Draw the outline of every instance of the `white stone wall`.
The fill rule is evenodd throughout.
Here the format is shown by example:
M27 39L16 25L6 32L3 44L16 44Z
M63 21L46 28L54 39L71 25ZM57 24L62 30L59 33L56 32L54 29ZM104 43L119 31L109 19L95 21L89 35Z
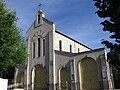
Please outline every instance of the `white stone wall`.
M33 54L32 56L33 52L32 54L33 50L32 52L33 48L33 42L35 42L35 58L37 58L38 53L37 49L38 50L37 46L38 44L38 39L39 37L41 41L40 45L41 43L41 56L43 53L43 46L42 48L43 42L42 42L44 38L47 42L50 41L46 39L46 37L49 33L53 31L53 25L50 25L45 22L43 22L43 24L41 26L35 27L34 24L31 26L27 33L26 38L28 42L27 41L28 46L27 44L27 50L31 60L32 58Z
M98 72L98 78L100 83L102 80L103 88L106 90L112 90L113 87L109 85L111 82L110 77L109 79L109 74L109 70L107 70L107 68L105 68L104 72L105 71L108 71L108 72L106 72L107 74L107 76L105 77L103 76L103 67L109 67L107 65L107 63L104 64L104 65L101 63L106 62L105 54L105 50L103 49L97 49L95 50L94 50L86 52L80 53L75 55L75 54L66 53L62 53L58 51L56 51L55 55L56 61L55 65L56 71L56 76L57 74L56 81L57 82L59 81L59 77L60 77L58 73L58 72L60 69L61 68L66 67L71 60L75 61L74 62L74 77L75 75L74 79L75 77L74 81L77 83L79 82L80 84L80 70L79 66L81 61L82 60L86 57L92 58L92 59L96 61ZM67 67L69 70L70 72L70 68L72 67ZM69 75L72 75L71 71ZM100 89L102 87L101 85ZM79 90L81 89L76 89Z
M83 46L69 38L66 37L56 32L55 31L54 45L54 50L59 50L59 42L61 39L62 43L62 51L69 52L70 52L70 45L72 45L72 53L78 53L78 47L80 51L80 52L89 51L90 51L90 49L84 46Z
M54 66L54 64L53 65L52 63L54 63L53 49L53 32L56 32L54 31L55 29L55 25L51 22L44 18L43 19L42 17L43 21L41 25L37 25L36 22L33 23L27 32L26 38L27 42L26 44L27 48L26 49L28 53L28 58L29 56L28 60L29 60L27 64L27 77L24 78L30 79L24 84L30 85L31 85L31 84L32 82L31 77L34 77L34 73L33 75L32 70L36 67L34 66L41 65L45 68L46 68L47 72L47 76L49 76L46 78L47 83L52 84L50 85L54 84L54 77L52 78L47 78L50 77L52 77L54 73L54 68L53 68ZM38 38L40 38L40 56L38 56ZM45 41L45 55L43 55L43 38ZM35 56L33 59L33 43L35 43ZM33 86L35 84L32 84L33 85L29 87L30 89L31 87L34 88ZM51 62L51 64L52 66L49 65L49 62ZM27 86L27 89L24 90L29 90L28 87ZM51 89L49 90L53 90L55 89Z

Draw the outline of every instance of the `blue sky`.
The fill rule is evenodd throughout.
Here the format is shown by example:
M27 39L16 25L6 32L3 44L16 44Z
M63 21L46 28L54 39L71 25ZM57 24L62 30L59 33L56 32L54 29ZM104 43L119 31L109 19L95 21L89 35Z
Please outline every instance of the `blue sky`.
M93 49L105 47L100 43L101 38L102 39L108 39L108 33L102 31L102 26L99 24L102 20L95 14L96 10L96 8L94 5L94 4L93 0L5 0L7 4L9 9L14 10L15 10L19 19L18 22L18 27L22 29L23 30L23 34L25 37L26 33L26 32L35 19L35 15L39 8L38 5L40 2L42 5L41 10L45 13L45 17L49 20L53 21L56 25L56 29L61 32L84 44Z

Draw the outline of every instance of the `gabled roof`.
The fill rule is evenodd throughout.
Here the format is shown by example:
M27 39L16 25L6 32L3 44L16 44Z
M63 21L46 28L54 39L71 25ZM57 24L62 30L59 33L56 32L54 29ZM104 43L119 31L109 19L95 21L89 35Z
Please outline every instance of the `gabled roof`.
M43 17L43 21L44 21L49 24L53 24L53 22Z
M49 24L52 25L53 23L53 22L43 17L42 16L43 20L44 21ZM27 33L32 26L33 25L35 25L35 21L34 21L29 28L26 33ZM38 26L37 27L42 26L40 25ZM36 28L36 27L35 27L35 28Z
M60 34L66 37L79 44L91 50L92 50L92 49L81 43L70 37L56 30L55 32Z

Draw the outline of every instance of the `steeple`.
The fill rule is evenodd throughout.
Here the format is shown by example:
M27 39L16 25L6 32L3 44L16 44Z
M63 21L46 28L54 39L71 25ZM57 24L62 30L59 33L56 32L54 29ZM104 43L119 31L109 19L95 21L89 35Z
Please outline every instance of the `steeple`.
M36 23L35 22L36 26L42 25L43 23L43 19L45 16L41 9L40 9L42 4L37 5L39 6L39 9L37 13L36 14L36 19L35 21Z
M45 14L44 13L40 8L37 13L39 14L37 15L42 15L42 17L45 17Z

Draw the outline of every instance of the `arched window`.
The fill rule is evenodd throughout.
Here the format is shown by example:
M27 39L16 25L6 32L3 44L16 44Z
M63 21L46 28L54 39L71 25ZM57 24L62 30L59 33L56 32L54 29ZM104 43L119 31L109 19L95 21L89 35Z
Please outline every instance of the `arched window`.
M80 50L78 47L78 52L79 54Z
M72 51L72 45L70 45L70 54Z
M35 58L35 42L33 42L33 58Z
M41 53L40 52L40 38L38 38L38 56L39 58Z
M28 39L26 39L26 49L28 53Z
M38 25L40 22L41 15L39 14L38 14Z
M45 39L43 39L43 56L45 56Z
M62 41L60 39L59 44L59 50L62 51Z

